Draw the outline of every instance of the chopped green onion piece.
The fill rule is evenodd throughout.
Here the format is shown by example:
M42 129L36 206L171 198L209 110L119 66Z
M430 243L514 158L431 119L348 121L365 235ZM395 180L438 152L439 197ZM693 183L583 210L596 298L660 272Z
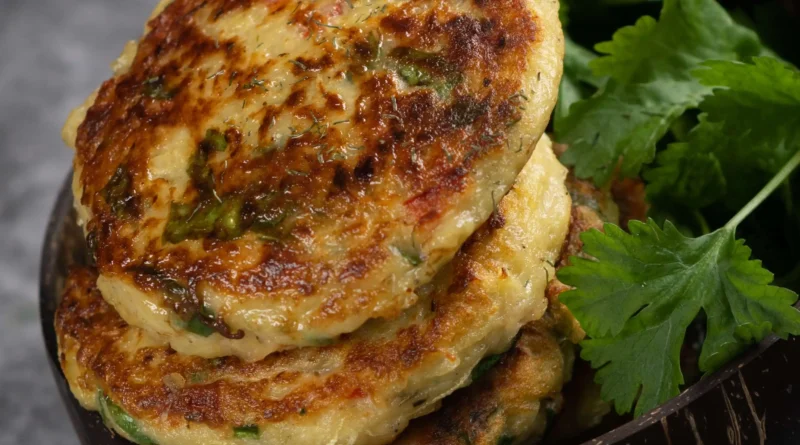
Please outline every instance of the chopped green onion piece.
M198 372L192 373L191 372L189 380L191 384L197 384L205 382L208 378L209 377L208 372L202 371Z
M209 129L206 133L205 138L202 143L207 146L217 151L226 151L228 144L226 137L223 133L218 130L214 129Z
M483 358L478 364L472 371L471 376L473 382L478 380L491 370L502 358L504 354L497 354Z
M234 437L238 439L258 439L260 436L260 431L258 425L245 425L247 426L235 427L234 430Z
M130 439L139 445L157 445L157 443L142 433L138 422L124 410L120 407L112 402L109 397L104 394L102 390L98 390L97 401L101 416L106 424L110 427L116 426L120 430Z
M420 252L415 249L414 251L410 251L405 249L402 249L396 246L392 246L392 250L397 254L401 256L410 264L415 267L416 267L424 263L424 260Z
M410 86L421 86L430 84L432 80L430 75L413 65L403 65L398 69L398 73L403 80Z
M191 320L187 323L186 328L187 331L204 337L209 337L216 331L210 327L203 323L200 315L194 315Z
M131 205L134 198L131 178L127 169L124 165L120 165L102 191L102 195L114 214L118 217L130 216L132 213Z
M215 235L222 240L229 240L241 236L244 231L243 225L242 210L244 203L244 199L238 196L230 198L224 200L222 205L221 214L215 225Z
M201 145L192 158L187 172L192 180L193 185L202 191L211 191L214 187L214 180L213 173L208 164L208 153L205 147L205 143Z
M214 224L219 216L221 207L216 203L209 202L202 203L195 208L185 204L173 204L171 208L170 218L165 228L164 237L170 243L176 244L188 239L201 239L212 233L214 229Z

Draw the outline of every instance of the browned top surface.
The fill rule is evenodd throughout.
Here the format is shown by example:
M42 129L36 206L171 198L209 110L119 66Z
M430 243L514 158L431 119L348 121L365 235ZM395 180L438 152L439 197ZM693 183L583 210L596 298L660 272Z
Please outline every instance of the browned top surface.
M102 273L155 269L192 290L201 281L240 296L287 291L296 297L313 295L321 285L356 281L387 261L385 245L397 223L413 228L422 241L474 181L472 174L483 159L507 155L507 133L519 119L527 97L518 94L529 55L537 40L537 18L531 16L524 0L416 1L379 8L354 26L331 25L350 8L347 1L301 2L286 0L176 0L149 23L150 31L143 37L130 70L104 83L78 132L76 162L81 168L82 202L94 215L87 227L95 239L97 264ZM132 245L133 234L147 232L163 233L164 216L148 217L148 209L179 203L195 206L210 195L195 180L181 197L158 195L165 180L152 180L147 169L162 130L187 128L198 150L207 150L215 198L243 201L240 225L248 228L259 215L277 222L266 238L225 240L216 233L202 236L202 252L152 236L143 248ZM234 13L268 7L259 26L284 26L319 45L322 55L311 57L278 54L262 59L253 55L259 44L235 35L212 38L205 29ZM415 58L413 50L432 54L417 65L455 85L446 94L429 87L408 87L397 77L396 62ZM247 121L260 123L255 127L209 123L209 116L224 116L231 101L247 108ZM348 78L359 92L351 108L337 91L326 89L326 81ZM321 243L323 234L338 240L344 252L327 255L309 254L304 246ZM129 185L119 188L125 198L112 209L107 188L121 167ZM260 82L276 69L293 73L299 80L293 84L267 85ZM222 153L202 146L208 130L220 131L228 145ZM279 140L272 125L286 115L294 122L289 138ZM375 40L394 42L388 54L375 55ZM286 96L279 104L259 105L266 95ZM255 255L259 259L233 273L231 266ZM139 274L137 284L146 290L159 287ZM423 15L411 15L409 5L425 6ZM288 14L289 22L273 23L269 21ZM223 69L208 74L209 61ZM335 304L324 313L337 317ZM455 3L466 5L467 12L456 10ZM190 306L199 308L196 294ZM399 210L382 212L394 204ZM355 138L359 146L348 145Z

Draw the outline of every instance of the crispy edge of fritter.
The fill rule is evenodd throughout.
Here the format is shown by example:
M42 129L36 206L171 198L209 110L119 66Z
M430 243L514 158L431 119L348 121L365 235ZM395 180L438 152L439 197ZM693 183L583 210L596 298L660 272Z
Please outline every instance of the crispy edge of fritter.
M572 344L564 339L562 331L566 326L556 326L561 322L549 312L543 318L527 325L522 329L513 348L504 354L497 364L470 386L457 392L443 401L443 407L437 412L412 422L409 427L394 443L398 445L435 444L439 445L462 444L484 445L511 444L543 435L548 425L548 420L560 410L561 399L560 392L563 385L568 378L574 353Z
M544 435L553 416L562 409L561 389L570 380L575 353L575 345L586 336L578 322L557 297L570 288L554 277L547 288L549 307L544 318L530 323L524 327L516 344L483 378L443 400L440 411L415 420L397 440L396 445L437 444L507 445L535 441ZM570 173L565 183L573 198L569 232L556 268L568 265L570 257L583 255L580 235L589 229L603 230L604 222L620 223L626 226L628 221L644 219L647 209L642 181L634 179L615 180L609 189L602 191L589 182L580 180ZM557 152L563 152L563 148L554 143Z
M505 291L517 293L545 286L547 276L552 276L551 264L558 258L560 240L566 237L570 202L563 184L567 171L556 162L546 138L535 155L547 160L546 165L534 163L534 167L521 175L512 196L500 202L495 216L475 235L453 262L454 276L440 290L444 293L433 309L436 314L428 330L415 325L398 332L393 342L364 343L347 354L348 365L374 374L372 380L341 374L330 385L297 392L291 400L270 402L259 395L273 383L291 383L303 373L288 373L264 379L259 367L268 370L290 363L297 354L279 354L262 364L244 364L234 359L221 360L219 372L208 370L212 378L180 396L175 392L184 389L194 371L202 372L211 361L178 355L161 345L140 349L131 357L124 344L136 345L146 335L138 329L130 329L93 288L93 271L78 271L67 289L57 321L63 365L77 398L89 409L98 409L97 390L112 388L109 398L132 410L131 414L156 423L166 405L177 429L186 419L206 423L211 427L242 425L248 412L269 412L269 422L280 422L282 418L299 415L305 423L324 410L326 401L334 404L341 399L366 397L364 386L395 382L384 377L437 359L445 349L436 354L437 338L443 337L449 345L451 340L476 334L475 325L464 318L477 320L497 309L489 295L498 292L496 277L501 282L526 270L532 271L531 279L523 285L524 279ZM469 372L481 356L498 352L505 348L522 323L544 312L546 302L543 295L540 302L532 303L521 315L522 319L507 327L505 321L494 327L508 333L508 341L493 340L459 359L470 365L448 392L469 380ZM547 241L542 246L521 232L521 224L532 226L527 216L539 203L542 221L552 218L553 225L546 225L559 232L544 237ZM421 415L444 394L419 395L423 400L413 415ZM529 258L524 261L517 256L510 257L507 271L502 260L492 256L505 251L501 259L518 250L521 242ZM543 221L541 227L529 229L538 236L545 235ZM142 384L142 378L164 383L153 385ZM232 417L223 418L221 411L233 411ZM531 267L532 262L540 262L544 270ZM405 426L399 418L395 434ZM408 405L418 401L409 393ZM269 405L258 410L259 400ZM547 195L554 200L547 205ZM313 350L310 358L319 357ZM202 402L200 408L192 400ZM96 335L99 326L103 335Z
M303 320L295 325L299 326L303 326L313 333L313 330L308 327L313 325L313 328L331 336L334 336L343 332L349 332L358 327L362 323L369 318L377 316L395 316L399 311L412 304L414 300L413 295L409 290L414 286L397 286L406 289L405 298L400 298L396 295L392 301L387 302L377 297L373 305L372 312L365 310L363 314L360 313L361 309L359 307L366 297L361 297L354 303L349 306L345 305L343 299L339 298L328 298L325 305L320 305L320 308L310 320ZM532 71L540 70L541 80L537 75L536 83L528 82L527 86L523 83L523 87L531 86L540 82L544 85L541 92L543 94L537 94L535 100L541 97L553 97L553 93L557 84L557 78L560 73L560 64L551 62L560 58L563 45L562 39L560 33L560 27L554 26L542 26L542 23L548 23L540 21L540 17L536 17L534 29L536 27L535 40L536 45L534 53L547 55L547 63L533 65L538 69ZM304 295L310 289L314 289L313 285L309 287L306 278L307 274L315 275L313 281L325 282L327 276L329 271L325 269L316 270L312 267L306 267L301 260L294 261L301 266L292 271L292 273L297 272L296 276L290 276L289 271L282 274L277 274L277 276L284 276L284 279L274 282L269 282L263 277L272 277L273 275L262 270L246 271L249 273L241 274L236 274L237 278L248 274L252 277L257 277L246 284L257 283L264 294L275 295L281 293L274 289L281 286L286 286L289 290L285 293L289 298L285 301L291 301L299 295ZM440 266L444 264L455 251L458 244L466 238L468 230L462 233L455 242L446 242L444 246L428 249L436 253L436 256L427 251L423 256L427 257L431 260L430 273L426 272L424 267L419 267L406 274L423 280L415 280L417 281L423 281L428 279L436 270ZM102 189L103 185L115 169L116 165L111 166L107 164L105 156L99 156L96 162L99 165L93 165L91 170L77 175L79 181L82 185L81 190L87 189L86 181L79 178L87 175L98 176L103 180L98 179L97 183L93 187L89 187L86 194L87 199L97 200L98 193L91 193L93 189L96 192ZM509 0L505 2L475 2L476 7L485 9L487 14L503 13L498 15L498 17L509 19L508 26L521 23L519 18L508 5L512 5L516 6L519 4L531 3L529 0L523 1L514 0L516 3ZM245 285L238 282L233 283L223 282L226 280L222 278L225 274L218 270L208 271L201 272L202 277L194 276L189 277L184 281L193 283L205 280L218 280L218 284L223 287L234 287L240 295L249 295L258 294L258 292L251 292ZM297 338L285 338L281 341L266 345L263 353L250 356L242 354L245 358L252 359L263 357L266 353L289 347L308 345L309 340L302 339L298 336L294 336ZM227 332L226 328L218 331L234 338L243 333L239 329L249 332L253 326L258 326L258 323L248 324L240 321L248 319L245 316L236 317L232 316L225 320L231 327L234 332ZM522 35L521 28L517 29L518 32L513 32L515 28L511 27L512 31L507 42L505 36L497 40L498 44L487 46L487 50L495 47L500 48L511 47L518 40L522 39ZM100 255L101 270L103 263L109 262L113 263L116 261L127 264L130 259L126 252L121 253L120 252L108 252L104 255ZM114 80L113 80L102 88L99 94L91 102L100 101L91 106L97 109L101 105L111 106L116 98L112 97L111 100L106 96L113 96L112 94L103 94L103 89L110 89ZM363 262L364 252L355 252L351 261L342 263L353 264L352 269L361 274L365 265ZM198 343L215 341L217 337L207 340L181 332L178 336L184 335L189 338L182 343L174 342L173 345L176 349L181 349L181 345L194 342ZM191 267L176 266L174 272L179 275L194 274L203 268L192 263ZM437 196L448 189L444 186L451 181L444 181L441 177L436 179L437 185L430 189L435 192L431 196ZM485 192L484 196L477 200L480 205L466 205L462 207L482 208L486 209L489 205L489 194ZM157 20L154 19L147 30L148 34L168 34L169 29L162 29L158 32ZM538 8L547 13L543 15L550 16L552 5L557 3L551 0L544 0L536 3L546 4L547 8L542 7ZM101 241L100 245L104 246L104 249L109 250L109 246L128 246L127 240L123 239L118 243ZM257 333L265 334L264 337L277 336L280 334L281 330L262 332L257 329L252 329L252 333ZM227 317L224 311L218 311L220 320L212 325L216 327L225 326L222 319ZM73 130L65 131L65 138L69 141L74 141L76 137L80 138L79 134L72 134ZM226 342L223 347L219 348L225 353L238 353L235 347L228 347ZM182 4L172 7L179 12L186 12L178 7L182 5L188 8L190 2L175 2ZM165 9L165 17L161 17L166 23L170 21L170 13L171 9L169 7ZM127 75L128 71L136 67L120 68L118 75L122 76ZM92 213L83 208L82 215L84 220L91 220L90 215ZM549 115L548 104L536 112L545 115ZM253 2L226 2L226 5L232 5L238 3L237 8ZM509 98L517 96L512 90L507 91L509 92L501 91L509 94L497 94L497 96L508 96ZM131 313L136 312L143 308L151 304L153 300L148 300ZM440 197L433 201L433 208L438 207L442 203L436 204L440 201L444 202L444 198ZM161 323L164 332L171 332L167 323ZM123 122L129 122L130 115L123 113ZM507 82L491 82L491 87L495 88L495 83L499 85L505 85ZM86 112L77 114L82 120L88 117ZM144 328L153 331L158 330L150 326L145 326L141 323L138 323ZM101 146L107 141L103 140L101 144L98 138L93 145ZM119 233L119 231L113 230L104 231L100 230L102 237L102 233ZM447 176L454 178L464 176L461 172L456 175L451 174ZM155 291L154 301L161 298L161 294ZM129 321L136 324L139 319L128 317ZM92 125L87 124L83 126L92 129L100 124ZM143 134L147 134L149 132L135 133L133 137L139 137ZM137 144L129 144L118 144L122 147L134 146ZM201 135L206 128L201 128L195 132ZM414 201L423 201L427 202L430 198L420 199L415 198ZM119 270L111 270L110 275L118 274ZM365 262L368 265L378 260L372 257L372 261ZM292 325L288 324L282 327L293 329ZM502 30L506 26L495 26L495 28ZM106 113L93 113L96 115L106 116ZM299 282L303 285L295 289L291 286L297 286ZM500 128L505 127L505 122L500 122ZM109 221L114 220L109 215L105 215ZM521 63L524 58L519 58L516 63ZM162 1L160 8L165 6L166 2ZM134 83L126 87L136 86L139 83ZM79 156L84 150L77 149ZM432 212L425 211L421 217ZM495 147L500 150L505 150L505 147ZM539 132L538 123L536 130L531 133ZM386 252L381 251L379 256L385 255ZM88 120L91 121L91 117L92 113L90 111ZM351 322L351 317L355 311L358 316L353 316ZM142 59L150 59L142 56L136 56ZM424 193L418 196L427 196L429 193ZM432 259L441 257L439 262ZM263 269L267 267L262 264L259 268ZM492 168L486 168L485 171L492 171ZM124 158L125 156L120 155L115 158ZM512 14L507 13L510 8L512 10ZM242 349L249 349L249 344ZM477 53L483 54L485 51L478 51ZM453 213L458 215L459 211L453 211ZM161 46L157 46L158 50L162 50ZM113 258L113 260L106 261L107 258ZM403 104L401 99L400 105L402 109ZM500 162L496 162L495 165L500 165ZM435 240L443 237L434 237ZM554 80L553 85L548 85ZM376 296L381 294L376 291ZM545 68L553 68L551 71ZM97 208L103 208L102 204ZM309 337L318 338L313 335ZM224 12L221 8L220 13ZM508 108L504 105L503 109ZM558 69L557 67L551 65L558 65ZM281 317L275 317L277 320ZM182 15L176 13L177 16ZM79 196L78 192L75 196ZM348 276L351 274L343 274ZM491 75L496 74L492 72ZM385 97L382 99L389 99Z

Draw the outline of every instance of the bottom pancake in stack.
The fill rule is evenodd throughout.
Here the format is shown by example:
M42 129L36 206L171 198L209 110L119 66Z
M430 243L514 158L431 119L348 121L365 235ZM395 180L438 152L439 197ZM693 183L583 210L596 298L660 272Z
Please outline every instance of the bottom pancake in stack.
M85 408L99 411L109 427L138 444L199 444L262 443L266 444L369 443L460 443L516 443L543 432L547 418L559 408L561 387L570 370L573 321L552 295L550 303L544 292L560 258L571 217L569 193L565 187L566 171L557 161L545 136L509 194L498 203L495 215L474 234L451 263L429 284L417 290L421 301L395 320L375 320L332 345L281 352L251 364L235 358L209 359L181 355L152 339L146 332L127 325L97 291L94 272L81 268L72 272L56 321L62 367L74 394ZM411 420L441 408L438 412L417 420L401 435ZM471 385L446 399L454 390Z

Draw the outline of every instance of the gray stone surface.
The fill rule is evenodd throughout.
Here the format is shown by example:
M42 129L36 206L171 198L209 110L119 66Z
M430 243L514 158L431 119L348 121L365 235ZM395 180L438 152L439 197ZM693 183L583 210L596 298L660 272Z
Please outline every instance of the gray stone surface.
M46 361L38 318L38 265L45 224L57 190L69 168L71 153L60 141L60 128L70 109L76 106L110 74L108 65L120 52L125 41L138 37L145 19L157 0L1 0L0 6L0 445L72 445L77 443L56 389Z

